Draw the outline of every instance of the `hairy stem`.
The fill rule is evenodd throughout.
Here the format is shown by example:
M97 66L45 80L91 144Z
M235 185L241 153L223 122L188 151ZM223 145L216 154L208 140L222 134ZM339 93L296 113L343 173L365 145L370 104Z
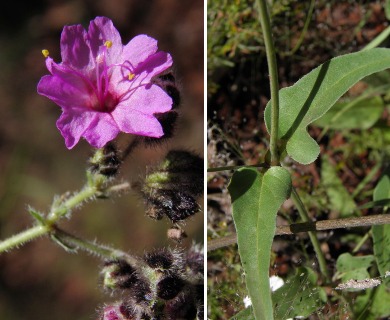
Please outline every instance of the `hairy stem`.
M47 217L47 222L53 224L57 222L60 218L64 216L77 206L81 204L85 201L90 199L94 197L98 191L95 187L87 186L81 190L65 201L62 204L53 206L50 212Z
M272 36L270 20L267 7L266 0L258 0L256 1L258 8L259 14L259 18L263 33L265 46L268 65L270 80L270 85L272 106L271 119L270 147L271 159L271 164L275 166L279 164L279 157L277 148L278 136L279 112L279 93L278 72L276 60L276 55Z
M50 227L41 225L37 226L35 226L20 233L12 236L9 238L0 242L0 253L8 251L14 248L24 244L34 239L42 236L50 232Z
M104 259L123 259L130 263L133 266L140 266L140 261L132 256L120 250L112 248L108 246L96 243L95 241L90 241L83 239L77 237L65 231L58 228L53 229L53 233L56 237L56 239L60 241L67 246L82 250L94 255L98 256Z
M129 189L129 183L122 183L117 185L111 186L104 190L91 186L87 186L82 189L71 197L64 201L55 202L52 207L46 218L42 217L39 220L40 225L32 227L22 232L0 242L0 253L4 252L24 244L37 238L48 234L56 229L56 223L73 209L85 202L93 199L104 191L108 194Z

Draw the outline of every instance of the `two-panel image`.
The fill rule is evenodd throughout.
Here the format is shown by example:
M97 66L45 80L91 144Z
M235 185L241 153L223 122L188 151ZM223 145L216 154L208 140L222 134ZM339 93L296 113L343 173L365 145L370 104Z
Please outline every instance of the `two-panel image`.
M0 150L0 320L185 320L390 319L390 1L255 0L153 1L129 0L50 0L4 2L0 15L0 91L1 129Z

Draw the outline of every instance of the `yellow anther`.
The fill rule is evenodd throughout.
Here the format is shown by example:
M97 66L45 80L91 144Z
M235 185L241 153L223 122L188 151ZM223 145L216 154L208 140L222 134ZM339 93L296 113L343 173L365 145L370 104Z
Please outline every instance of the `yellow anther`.
M49 55L49 51L47 49L43 49L42 52L43 55L46 59Z
M106 48L111 48L112 44L112 41L107 40L106 42L105 40L104 46L108 47Z
M135 74L134 73L130 73L129 72L128 77L129 80L133 80L135 76Z

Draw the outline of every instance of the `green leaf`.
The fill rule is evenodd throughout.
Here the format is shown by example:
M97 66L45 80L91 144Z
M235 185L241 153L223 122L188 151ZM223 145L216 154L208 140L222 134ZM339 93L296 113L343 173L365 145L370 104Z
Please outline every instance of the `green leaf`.
M388 289L387 289L385 285L381 285L375 290L375 294L370 308L370 318L373 319L377 319L386 317L390 316L390 303L384 303L385 301L389 302L390 300L390 293Z
M388 199L390 198L390 170L388 169L387 169L382 176L379 181L374 190L373 199L374 201L378 201Z
M288 154L295 160L303 164L308 164L313 162L319 156L320 149L317 143L307 132L307 127L326 113L347 90L360 80L369 75L381 71L390 67L390 49L382 48L376 48L360 52L349 54L334 58L318 67L302 78L292 86L280 90L280 105L279 132L278 137L286 142L286 149ZM265 112L265 121L269 133L271 125L271 106L272 100L267 105Z
M390 303L384 303L390 301L390 292L383 284L374 289L369 289L364 292L364 294L358 296L355 300L353 307L356 317L356 319L372 320L383 319L386 317L390 316Z
M322 288L317 286L317 275L312 269L302 267L297 269L296 270L296 274L288 279L284 285L273 293L272 298L274 304L275 314L275 319L283 320L288 318L301 317L307 317L321 308L326 300L326 294Z
M285 169L281 167L272 167L264 175L254 168L244 168L236 171L233 175L230 184L228 188L231 196L234 222L236 227L238 247L241 260L246 277L246 283L250 297L252 301L253 308L256 319L260 320L264 319L273 320L273 312L270 285L269 282L269 271L271 248L276 227L276 219L277 211L285 200L290 196L291 190L291 178L289 172Z
M29 206L28 211L33 218L41 225L45 225L46 223L46 221L44 215L38 211L31 207L30 208Z
M367 202L366 203L362 205L357 207L359 209L366 209L370 208L379 207L390 206L390 198L385 198L387 199L379 200L375 201Z
M349 253L344 253L339 256L336 263L336 267L337 271L335 275L335 279L341 279L341 282L346 282L351 279L356 280L363 280L371 277L370 276L367 270L371 266L374 261L374 256L370 255L354 257ZM356 291L356 289L345 289L351 291Z
M390 225L379 225L372 227L372 232L374 251L375 256L378 267L379 272L383 277L385 275L386 271L390 271ZM375 188L373 197L374 201L379 201L385 199L390 198L390 171L388 168L382 176L380 180ZM390 278L388 276L383 282L390 288Z
M340 213L341 217L346 217L351 216L353 212L356 208L356 204L349 193L345 188L341 180L337 175L336 168L330 164L327 156L322 156L321 173L321 182L324 187L330 202L332 212L335 211Z
M384 108L384 104L381 97L376 96L371 98L363 99L355 99L349 102L340 102L335 104L326 114L312 124L321 127L325 127L336 130L345 129L368 129L374 125L382 115Z
M388 224L386 225L380 225L372 227L372 232L374 251L375 257L378 267L379 272L381 276L385 276L386 272L390 271L390 225ZM383 280L385 284L390 288L390 276Z

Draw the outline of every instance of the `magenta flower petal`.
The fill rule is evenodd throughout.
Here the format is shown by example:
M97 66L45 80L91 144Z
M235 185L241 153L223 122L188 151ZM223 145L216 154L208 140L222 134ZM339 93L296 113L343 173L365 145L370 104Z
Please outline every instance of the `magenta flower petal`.
M160 123L154 116L143 113L136 110L132 110L129 112L128 108L118 106L113 114L115 120L119 127L122 132L133 134L151 137L158 138L162 137L164 133L162 127ZM131 116L128 115L131 114Z
M134 111L140 112L148 115L152 115L155 113L163 113L171 110L172 103L172 99L159 86L155 85L149 85L147 86L139 87L127 97L123 97L121 103L117 105L115 109L112 114L116 121L117 119L116 115L118 111L122 112L127 112L129 117L131 117L131 113Z
M49 56L46 60L46 65L51 75L43 76L38 85L38 93L49 98L61 107L63 112L57 123L58 128L65 139L65 143L68 148L73 148L82 136L93 146L99 148L115 138L120 131L152 137L160 137L164 134L161 125L153 114L168 112L172 107L172 100L166 92L152 82L152 78L168 69L172 64L172 57L166 52L157 52L157 41L145 35L137 36L124 47L119 33L113 25L112 21L104 17L96 17L90 24L87 32L80 25L64 27L61 37L61 53L63 61L57 65Z
M140 35L133 38L128 44L124 46L123 51L123 57L127 60L131 62L133 67L137 68L140 63L144 62L147 58L156 53L158 48L156 40L146 35Z
M116 123L112 117L109 113L96 113L95 117L88 128L82 136L89 142L89 144L97 148L101 148L108 142L112 140L117 136L120 131Z
M107 63L110 64L115 63L121 59L123 47L120 35L118 31L114 26L111 20L105 17L98 17L93 20L90 23L88 31L88 34L90 42L90 47L92 52L92 56L96 58L101 54L105 44L107 40L112 43L112 47L107 52L107 57L106 55Z
M86 112L81 109L74 109L71 113L64 111L60 117L57 121L57 127L60 131L65 140L65 144L68 149L72 149L78 142L80 138L90 126L97 114L93 112Z
M171 67L172 63L172 57L168 53L162 52L158 52L147 59L136 68L135 73L139 75L140 83L144 84L150 82L151 78L159 74L170 67Z
M91 97L90 92L85 82L80 78L74 75L73 73L64 71L59 72L57 68L54 76L49 75L42 77L38 84L37 90L39 94L43 95L54 101L57 104L65 109L72 108L81 108L90 104Z
M65 26L61 35L61 54L63 63L68 65L72 68L77 69L91 69L95 63L91 58L91 51L88 45L87 38L87 33L81 25L77 25L73 26Z

